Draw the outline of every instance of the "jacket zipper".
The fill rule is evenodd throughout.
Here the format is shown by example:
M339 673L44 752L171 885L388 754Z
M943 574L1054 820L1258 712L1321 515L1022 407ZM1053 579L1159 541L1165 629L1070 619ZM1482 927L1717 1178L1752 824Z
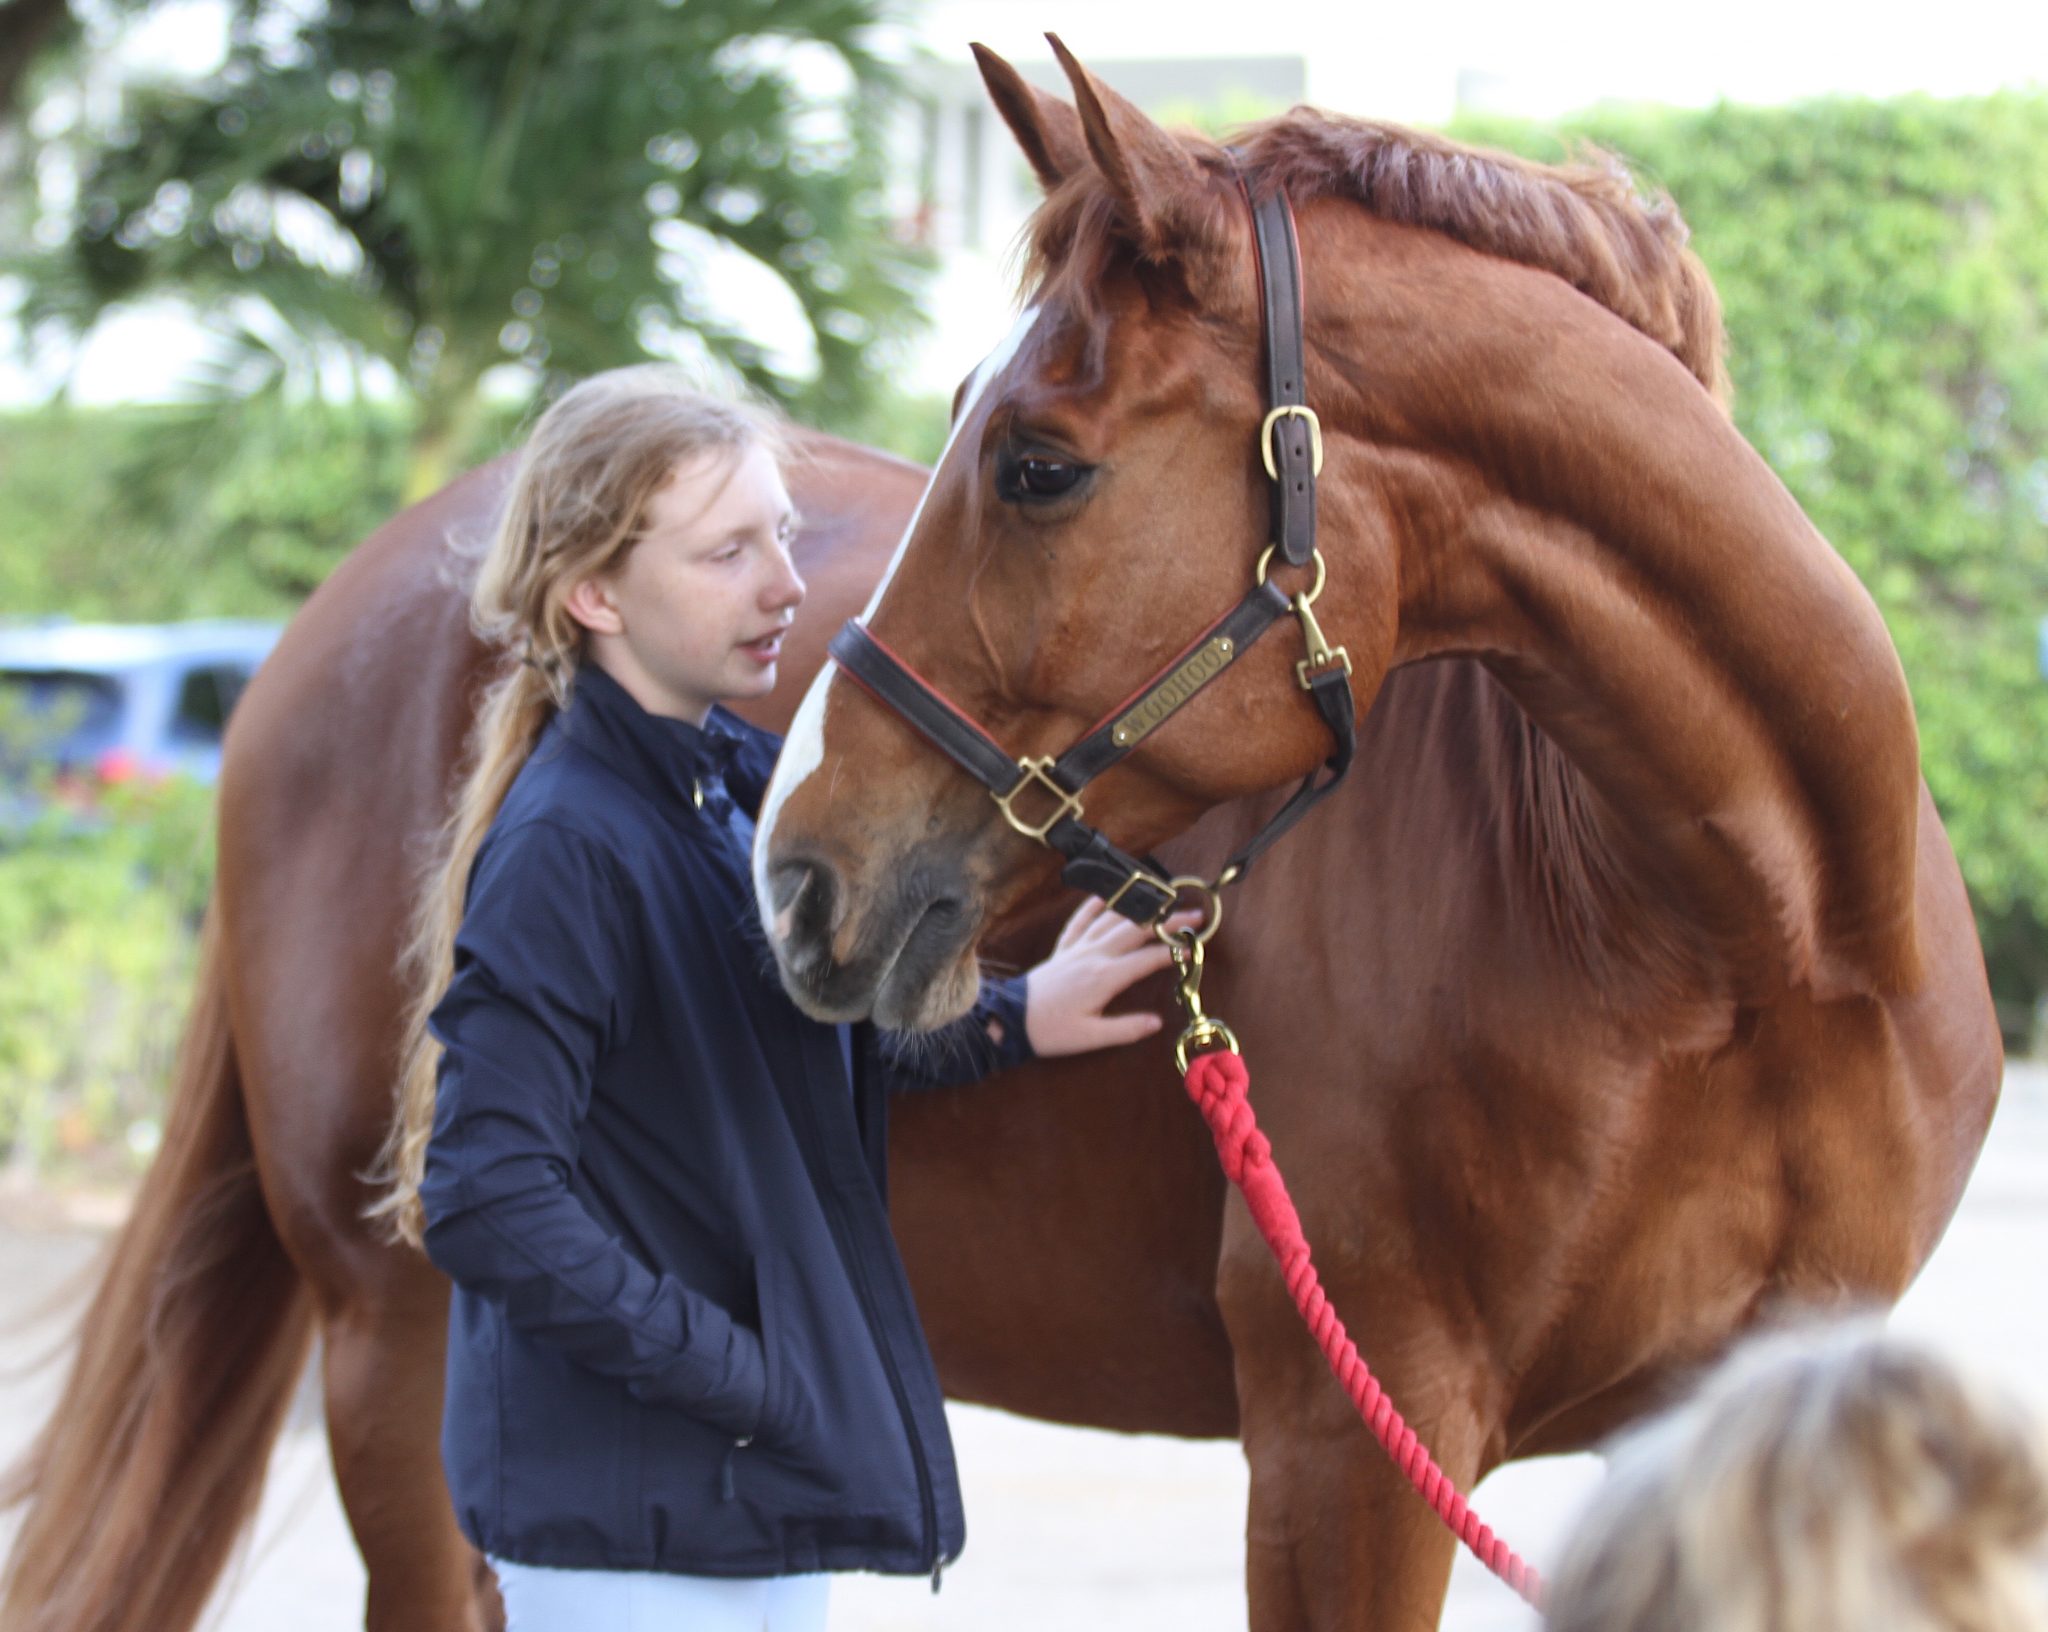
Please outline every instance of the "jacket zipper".
M754 1437L750 1434L735 1438L728 1447L721 1463L721 1496L723 1501L730 1502L736 1500L736 1486L734 1472L734 1463L738 1451L751 1445Z
M917 1477L925 1536L930 1550L934 1594L940 1590L940 1575L948 1561L940 1556L935 1497L921 1436L911 1412L907 1393L881 1323L862 1253L855 1251L848 1255L861 1301L906 1432ZM822 1161L822 1134L810 1093L811 1075L807 1069L802 1099L804 1121L814 1157L818 1157L829 1205L842 1238L852 1241L852 1231L828 1163Z

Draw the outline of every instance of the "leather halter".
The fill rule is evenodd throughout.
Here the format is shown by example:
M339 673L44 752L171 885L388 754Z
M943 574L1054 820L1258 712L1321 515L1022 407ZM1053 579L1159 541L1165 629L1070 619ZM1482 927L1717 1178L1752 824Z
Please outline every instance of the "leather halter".
M1012 828L1064 856L1063 883L1103 898L1112 909L1137 922L1161 925L1185 890L1199 891L1208 901L1201 939L1213 933L1220 918L1219 890L1242 877L1253 860L1329 793L1347 773L1355 751L1355 711L1347 652L1328 647L1310 609L1323 584L1323 561L1315 546L1315 482L1323 455L1319 420L1305 402L1305 349L1299 253L1291 209L1283 189L1253 203L1241 172L1238 184L1252 206L1266 343L1269 409L1257 434L1262 462L1272 482L1272 543L1258 560L1255 587L1148 682L1062 755L1015 758L856 619L847 620L827 649L845 672L990 791ZM1087 783L1132 753L1144 738L1231 666L1273 623L1291 611L1299 619L1308 653L1295 672L1335 740L1334 750L1213 880L1173 877L1151 857L1135 858L1083 820L1080 794ZM1315 566L1314 587L1291 598L1267 580L1267 566L1276 552L1291 566ZM1028 796L1039 802L1035 814L1016 808Z

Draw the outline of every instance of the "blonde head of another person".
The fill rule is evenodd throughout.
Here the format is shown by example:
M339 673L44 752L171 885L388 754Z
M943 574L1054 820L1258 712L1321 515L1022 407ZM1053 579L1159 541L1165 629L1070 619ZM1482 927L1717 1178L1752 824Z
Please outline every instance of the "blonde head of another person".
M2048 1467L2037 1425L2017 1403L1969 1376L1936 1352L1861 1320L1779 1331L1751 1340L1707 1376L1695 1395L1614 1446L1607 1480L1581 1522L1550 1585L1547 1632L2037 1632L2048 1627L2041 1569L2048 1532Z

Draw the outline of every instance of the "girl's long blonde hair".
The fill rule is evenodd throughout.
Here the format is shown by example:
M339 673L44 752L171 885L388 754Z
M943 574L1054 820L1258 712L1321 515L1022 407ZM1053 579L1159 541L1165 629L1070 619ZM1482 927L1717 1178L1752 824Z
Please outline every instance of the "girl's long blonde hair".
M2039 1575L2048 1529L2048 1470L2038 1424L2014 1401L1983 1386L1928 1347L1884 1335L1872 1319L1779 1332L1750 1342L1710 1376L1697 1395L1615 1447L1607 1479L1577 1530L1551 1583L1547 1632L2039 1632L2047 1623Z
M432 1126L440 1048L425 1023L453 976L453 949L476 849L550 717L566 704L586 636L565 606L575 583L617 567L636 541L651 500L682 462L705 456L732 458L757 444L782 452L780 429L765 409L705 393L678 367L648 363L600 373L570 388L541 415L524 447L471 595L470 622L479 637L504 651L468 740L461 788L415 891L400 971L407 996L393 1121L368 1179L378 1192L364 1212L392 1238L419 1246L425 1225L418 1196Z

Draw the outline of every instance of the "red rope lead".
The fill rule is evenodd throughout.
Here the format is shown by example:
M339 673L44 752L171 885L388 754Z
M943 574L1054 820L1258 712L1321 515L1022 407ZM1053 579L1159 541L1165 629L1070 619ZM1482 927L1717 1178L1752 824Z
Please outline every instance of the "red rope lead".
M1211 1129L1225 1174L1242 1190L1257 1225L1279 1263L1289 1291L1334 1373L1396 1466L1454 1534L1489 1569L1535 1608L1541 1609L1542 1585L1537 1573L1483 1523L1404 1420L1363 1361L1321 1287L1298 1214L1248 1102L1248 1072L1239 1055L1221 1050L1195 1056L1186 1072L1186 1087Z

